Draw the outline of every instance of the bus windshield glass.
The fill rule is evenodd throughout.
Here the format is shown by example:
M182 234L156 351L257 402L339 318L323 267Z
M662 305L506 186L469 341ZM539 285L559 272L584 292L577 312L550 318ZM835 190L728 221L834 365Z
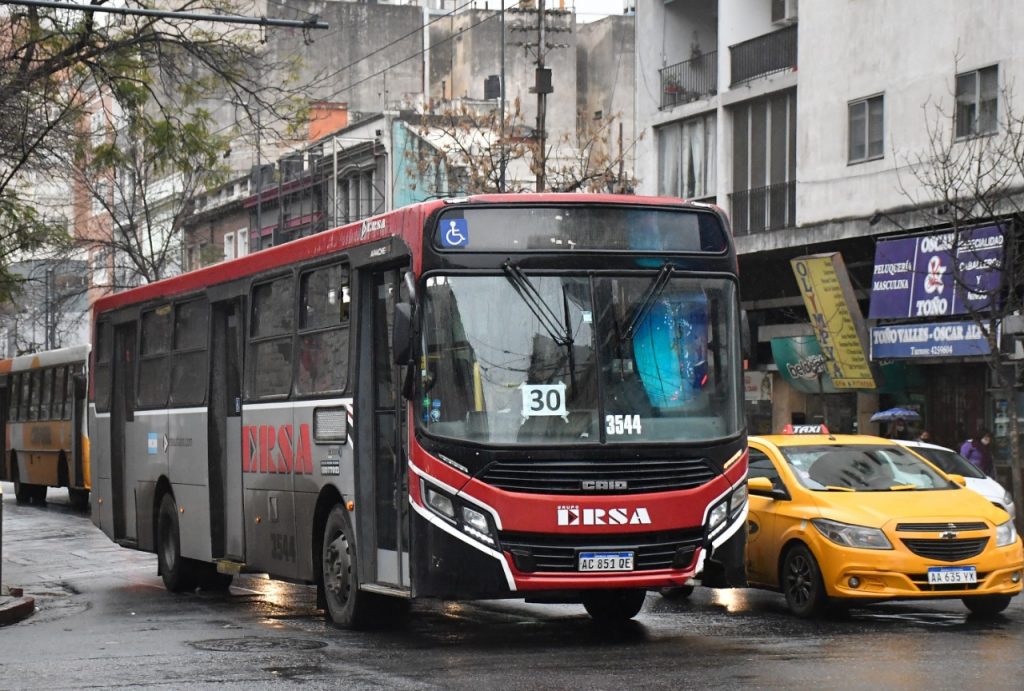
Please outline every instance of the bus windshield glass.
M428 275L424 299L423 344L416 397L418 423L430 434L488 444L584 444L645 442L698 442L735 435L741 426L738 378L736 284L727 278L682 277L669 271L626 276L527 275L507 263L503 275L475 276Z

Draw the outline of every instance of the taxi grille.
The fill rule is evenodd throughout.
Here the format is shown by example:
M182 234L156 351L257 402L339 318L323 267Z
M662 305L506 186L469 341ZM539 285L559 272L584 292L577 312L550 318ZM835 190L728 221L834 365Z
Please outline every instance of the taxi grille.
M988 537L955 540L935 539L903 539L902 542L915 554L926 558L949 562L953 562L971 558L981 553L984 549L989 539Z
M691 564L694 556L703 539L703 528L686 530L612 535L588 535L572 534L558 535L502 532L498 535L502 549L511 553L519 570L526 572L576 572L578 567L578 552L583 551L634 551L634 571L675 568L683 568Z
M490 465L478 479L487 484L507 491L527 493L551 493L578 494L582 491L597 495L646 493L696 488L715 478L716 474L706 458L658 460L595 461L533 460L517 462L496 462ZM583 481L610 482L625 482L623 489L583 490Z
M946 522L944 523L898 523L895 529L900 532L943 532L948 530L961 531L969 531L988 530L987 524L983 522Z

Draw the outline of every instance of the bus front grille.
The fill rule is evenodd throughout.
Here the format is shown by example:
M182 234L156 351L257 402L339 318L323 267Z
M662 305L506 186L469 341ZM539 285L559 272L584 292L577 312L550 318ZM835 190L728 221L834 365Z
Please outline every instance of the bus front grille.
M651 493L695 488L705 484L717 476L707 459L697 459L588 461L538 460L493 463L477 478L484 483L507 491L540 494L591 494L598 495Z
M513 533L503 532L499 534L501 548L512 555L518 569L525 572L577 572L580 552L632 552L634 556L634 570L638 571L687 567L691 565L697 550L703 539L703 528L686 530L610 535Z

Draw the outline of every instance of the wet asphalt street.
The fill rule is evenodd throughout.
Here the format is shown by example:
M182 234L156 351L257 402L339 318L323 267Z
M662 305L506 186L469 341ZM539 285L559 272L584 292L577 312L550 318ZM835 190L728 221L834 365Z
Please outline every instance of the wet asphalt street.
M780 595L749 590L713 591L699 588L688 601L670 602L652 593L637 620L613 629L593 623L579 605L528 605L518 601L461 603L416 602L408 619L370 632L347 632L330 627L315 608L314 589L250 576L237 577L230 594L169 594L156 574L156 557L114 546L84 515L71 511L64 493L51 489L46 508L17 506L9 483L3 483L3 586L19 586L36 599L37 611L24 621L0 629L0 689L116 688L130 686L162 686L168 688L254 688L300 686L310 688L481 689L788 688L1024 689L1024 600L1018 597L1004 615L988 622L970 617L960 601L884 604L856 610L838 620L807 622L791 618Z

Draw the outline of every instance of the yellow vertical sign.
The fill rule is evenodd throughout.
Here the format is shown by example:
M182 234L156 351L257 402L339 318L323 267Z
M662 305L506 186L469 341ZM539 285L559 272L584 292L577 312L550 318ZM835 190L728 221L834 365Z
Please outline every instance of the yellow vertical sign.
M840 254L829 253L795 258L791 262L814 331L825 359L828 372L836 388L874 389L876 385L866 355L866 333L862 316Z

